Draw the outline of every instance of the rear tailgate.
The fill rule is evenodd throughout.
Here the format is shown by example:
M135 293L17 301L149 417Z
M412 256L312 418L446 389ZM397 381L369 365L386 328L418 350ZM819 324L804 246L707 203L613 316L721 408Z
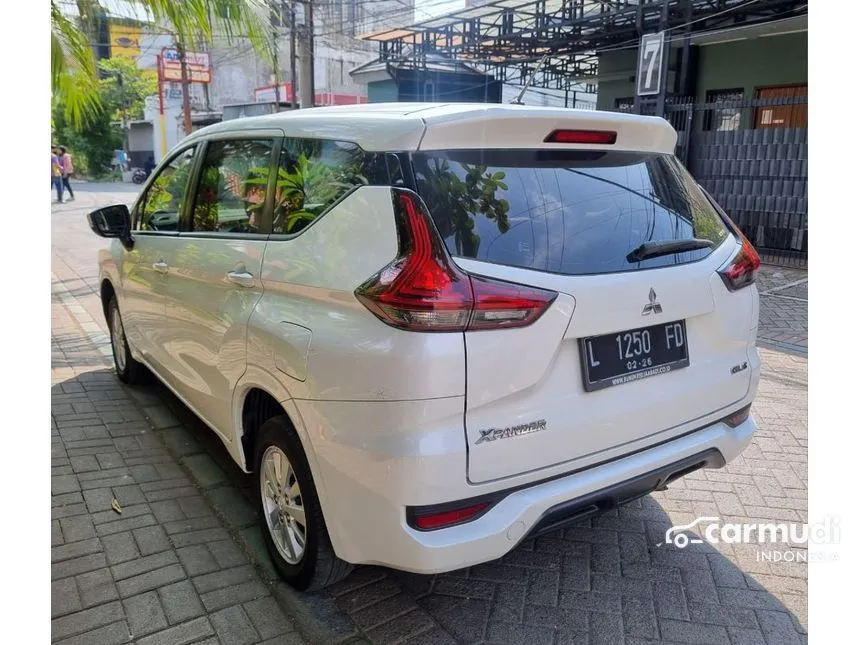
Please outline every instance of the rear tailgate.
M468 476L476 483L519 474L575 460L585 465L651 445L683 432L696 419L731 406L748 395L751 369L732 374L733 367L749 362L753 288L729 294L715 270L732 254L735 246L731 240L707 261L688 266L658 269L637 275L625 274L565 278L460 259L457 264L471 272L560 291L552 308L530 328L466 333L467 377L466 435L469 447ZM602 355L590 357L580 340L599 335L623 336L625 331L683 320L686 328L683 340L688 347L689 365L637 380L586 391L583 367L586 362L606 360ZM662 314L642 316L651 288L656 292ZM514 437L504 429L538 423L540 429ZM482 439L488 430L500 430L493 439ZM651 345L666 340L652 333Z
M730 291L717 271L737 253L740 246L672 153L675 133L663 120L587 114L585 121L554 113L518 122L503 108L498 119L473 120L468 127L430 120L420 151L412 155L417 187L457 264L470 273L551 290L559 294L548 311L528 328L466 331L467 401L465 415L469 481L477 483L516 475L568 462L586 465L656 443L686 430L696 420L730 408L747 396L751 384L755 287ZM604 146L546 144L542 139L558 128L617 131L616 144ZM701 245L651 257L630 255L636 248L665 243ZM513 141L512 146L488 146L488 142Z

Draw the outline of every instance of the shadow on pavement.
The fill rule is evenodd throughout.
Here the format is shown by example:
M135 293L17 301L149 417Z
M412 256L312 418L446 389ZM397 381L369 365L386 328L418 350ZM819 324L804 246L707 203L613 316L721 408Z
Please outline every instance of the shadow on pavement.
M670 545L658 546L673 523L657 501L651 495L560 531L525 542L499 560L438 576L419 575L368 566L357 568L346 580L324 592L361 628L372 605L397 599L417 605L447 636L436 630L432 639L421 633L403 643L547 643L643 643L650 642L737 644L742 643L790 644L807 642L806 631L796 617L778 598L709 543L692 544L683 549ZM163 400L180 421L227 474L233 486L249 501L254 501L254 478L241 472L215 434L162 385L147 386L146 392ZM261 550L259 566L271 575L275 573ZM376 629L364 632L374 642L395 642L387 637L373 640ZM806 594L806 579L795 578L796 582ZM379 599L380 588L388 588L384 601ZM295 595L294 602L304 602L307 596Z

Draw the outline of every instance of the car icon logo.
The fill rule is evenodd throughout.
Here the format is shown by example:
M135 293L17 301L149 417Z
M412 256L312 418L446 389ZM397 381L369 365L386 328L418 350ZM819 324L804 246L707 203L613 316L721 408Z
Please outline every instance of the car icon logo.
M695 536L691 536L685 533L701 523L719 521L719 517L700 517L688 524L679 526L672 526L666 532L664 542L666 544L672 544L678 548L682 549L691 544L699 544L704 541L700 538Z

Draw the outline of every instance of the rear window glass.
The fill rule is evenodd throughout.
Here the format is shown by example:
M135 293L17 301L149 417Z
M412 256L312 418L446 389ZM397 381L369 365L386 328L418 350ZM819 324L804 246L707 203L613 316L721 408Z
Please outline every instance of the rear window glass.
M680 162L671 155L593 151L511 150L462 150L413 153L413 164L418 192L423 197L451 255L512 266L571 275L610 273L654 268L696 261L708 256L730 233ZM712 241L713 246L634 260L629 254L644 244L695 239Z

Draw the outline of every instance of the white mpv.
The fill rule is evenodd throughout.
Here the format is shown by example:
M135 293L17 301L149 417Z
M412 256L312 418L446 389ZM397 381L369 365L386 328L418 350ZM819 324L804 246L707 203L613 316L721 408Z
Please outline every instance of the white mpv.
M217 433L241 468L256 477L264 533L277 570L297 589L320 588L341 578L356 564L374 564L421 573L444 572L499 558L525 540L655 491L694 469L721 467L745 449L756 427L749 410L758 386L756 275L761 261L752 246L673 155L677 134L665 120L624 114L487 104L373 104L303 110L221 123L190 134L157 167L133 207L113 206L89 214L91 229L113 241L99 256L101 292L120 380L131 384L150 370Z

